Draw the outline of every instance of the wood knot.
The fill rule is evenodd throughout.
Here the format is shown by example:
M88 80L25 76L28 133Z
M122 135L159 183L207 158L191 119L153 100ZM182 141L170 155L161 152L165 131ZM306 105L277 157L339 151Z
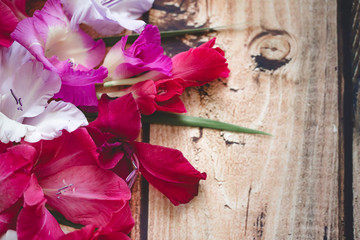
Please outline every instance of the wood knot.
M292 50L292 40L290 36L287 32L278 30L268 30L260 33L253 37L249 45L250 56L254 59L255 69L260 69L258 70L264 71L268 70L273 71L289 63L291 59L290 54Z

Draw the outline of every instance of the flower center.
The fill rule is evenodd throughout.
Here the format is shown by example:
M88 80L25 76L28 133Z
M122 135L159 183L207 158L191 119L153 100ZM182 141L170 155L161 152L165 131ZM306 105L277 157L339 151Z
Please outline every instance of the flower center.
M18 109L16 110L23 111L22 105L23 106L21 102L21 98L17 98L12 89L10 89L11 94L15 100L16 101L16 105L18 105L20 106L16 108Z
M108 7L108 8L113 6L122 1L123 0L101 0L101 2L100 2L104 7Z

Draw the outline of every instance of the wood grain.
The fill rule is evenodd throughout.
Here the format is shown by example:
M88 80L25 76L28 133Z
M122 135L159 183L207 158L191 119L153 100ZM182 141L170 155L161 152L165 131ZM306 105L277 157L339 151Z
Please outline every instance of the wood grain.
M352 60L351 58L352 66L352 80L354 87L354 94L355 112L354 116L353 141L353 174L352 172L353 180L353 205L354 235L354 239L360 239L360 173L360 99L359 90L360 78L359 80L360 72L360 34L359 30L360 22L360 1L354 1L352 12L353 13L352 20Z
M339 93L337 43L337 5L335 0L292 1L280 0L266 1L226 0L167 0L156 1L149 17L151 23L156 24L162 29L228 25L242 23L245 27L235 30L229 30L203 36L192 36L165 42L167 53L175 53L216 36L218 46L225 50L232 73L228 80L217 80L208 85L187 91L183 97L189 115L206 117L257 129L272 133L275 137L269 137L230 133L205 129L152 125L150 131L150 143L176 148L182 151L197 169L208 172L208 180L201 182L199 195L189 204L175 207L155 189L150 186L149 195L149 212L148 239L302 239L341 239L339 207L339 154L339 108L338 103Z

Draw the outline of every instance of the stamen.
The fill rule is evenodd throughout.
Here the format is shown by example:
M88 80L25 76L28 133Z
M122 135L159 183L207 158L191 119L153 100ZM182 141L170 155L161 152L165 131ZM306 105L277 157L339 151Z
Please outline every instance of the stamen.
M113 6L122 1L123 0L102 0L101 3L103 6L108 7L108 8Z
M15 95L12 89L10 89L11 94L15 100L16 101L16 105L20 105L21 106L17 107L17 110L23 111L22 105L23 106L21 102L21 98L18 99Z
M12 89L10 89L10 91L16 102L16 105L19 103L17 98L14 93Z
M134 169L127 177L126 180L126 182L128 182L129 189L130 187L131 189L135 181L137 176L138 176L139 170L138 171L139 162L137 157L135 153L134 152L131 159Z
M60 195L64 193L69 189L67 188L71 188L73 185L74 184L71 184L67 185L58 189L58 192L56 194L58 199L60 199ZM73 190L74 193L74 189L70 189Z

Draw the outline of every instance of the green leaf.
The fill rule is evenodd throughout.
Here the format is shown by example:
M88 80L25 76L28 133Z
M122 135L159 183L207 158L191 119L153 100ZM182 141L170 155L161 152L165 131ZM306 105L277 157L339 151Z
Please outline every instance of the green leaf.
M142 115L142 120L144 123L161 124L171 125L178 126L186 126L199 127L215 129L236 132L254 134L260 134L264 135L273 136L271 134L261 131L243 127L223 122L203 118L184 115L179 114L175 114L163 112L157 112L151 115Z
M161 38L167 38L186 35L187 34L201 34L213 32L223 30L227 30L231 29L233 30L240 29L244 29L247 24L248 26L248 23L244 23L242 24L238 24L222 26L212 27L197 28L191 29L173 30L167 31L162 31L160 32ZM114 46L123 36L111 36L113 37L108 37L98 38L103 40L104 41L106 46L109 47ZM127 43L132 43L138 38L139 34L130 34L132 35L128 35L128 38Z

